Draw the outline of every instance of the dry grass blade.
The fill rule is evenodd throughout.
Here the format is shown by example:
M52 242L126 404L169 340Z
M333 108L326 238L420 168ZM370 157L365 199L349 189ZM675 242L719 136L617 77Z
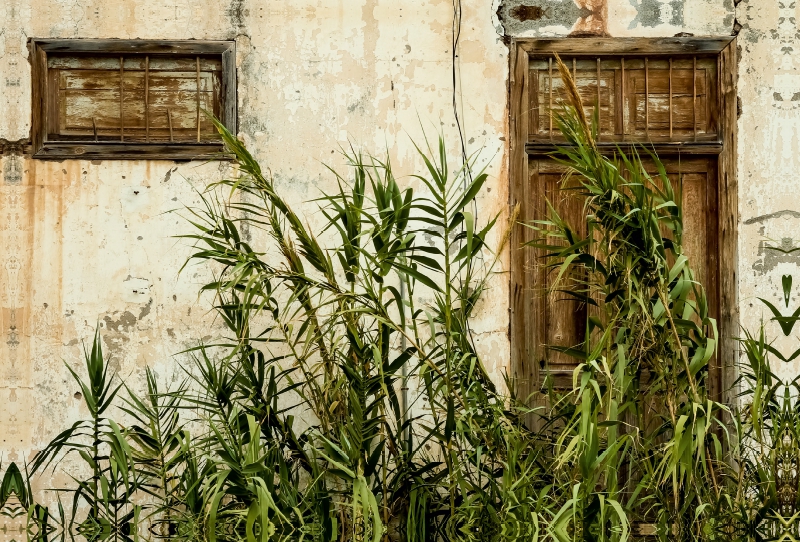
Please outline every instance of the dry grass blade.
M559 55L555 52L555 57L559 72L564 85L568 100L570 106L574 108L577 116L581 124L584 128L590 143L594 146L594 141L592 136L592 132L590 124L586 116L581 97L575 81L569 69L561 59Z

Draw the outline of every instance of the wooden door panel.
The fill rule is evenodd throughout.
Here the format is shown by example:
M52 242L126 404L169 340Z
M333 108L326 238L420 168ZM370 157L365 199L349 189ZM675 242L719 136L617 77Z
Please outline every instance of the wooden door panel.
M534 380L541 385L545 373L542 369L546 366L558 387L569 387L572 382L572 373L578 362L575 358L548 348L552 346L573 347L585 342L588 306L565 293L553 290L553 284L558 274L558 269L548 268L544 250L527 247L521 250L524 263L523 296L525 300L522 304L528 324L527 349L533 360ZM663 162L668 176L683 209L683 250L689 258L697 280L704 285L712 312L718 305L717 217L716 158L692 158L688 159L667 159ZM529 222L548 219L548 202L574 229L577 235L583 237L586 233L584 199L571 190L579 182L579 178L573 176L566 187L562 187L565 168L552 160L547 158L529 160L528 197L522 206L520 220ZM567 274L561 278L560 288L567 289L579 284L581 277ZM657 168L649 161L645 161L645 168L658 184ZM529 241L538 235L525 227L524 238ZM663 231L662 235L672 236L671 232Z

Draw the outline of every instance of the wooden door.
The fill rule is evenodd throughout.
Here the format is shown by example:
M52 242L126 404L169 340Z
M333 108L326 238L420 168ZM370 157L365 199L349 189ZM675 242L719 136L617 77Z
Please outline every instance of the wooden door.
M518 317L527 321L527 332L519 345L525 352L522 358L528 362L519 373L530 375L532 382L519 382L521 388L530 392L542 386L545 366L558 387L569 388L572 383L572 374L578 362L575 358L549 348L553 346L564 347L579 347L586 339L588 309L586 304L559 290L573 288L582 277L565 275L555 290L553 286L559 270L548 267L544 249L525 247L518 250L523 275L516 285ZM669 158L662 161L682 206L684 231L682 245L699 282L705 286L711 310L718 306L719 263L717 246L718 232L717 207L716 158L695 157L691 158ZM584 198L573 189L580 180L573 176L567 185L563 184L565 169L550 158L529 160L529 179L526 187L527 197L521 206L520 221L529 224L548 219L548 202L558 214L570 224L578 236L586 236ZM543 235L520 223L516 237L524 242ZM658 177L655 166L646 162L645 166L654 179Z

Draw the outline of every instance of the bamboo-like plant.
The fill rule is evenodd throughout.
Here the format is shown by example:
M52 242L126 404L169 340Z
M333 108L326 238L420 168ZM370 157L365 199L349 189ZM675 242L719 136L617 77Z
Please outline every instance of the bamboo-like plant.
M503 398L499 396L475 352L469 327L472 311L487 282L491 265L478 266L478 258L486 254L486 238L496 219L479 229L472 206L487 177L483 172L473 175L470 163L452 173L448 168L444 144L440 139L437 160L420 152L429 174L417 177L427 195L415 197L411 189L400 190L388 162L351 154L352 183L337 174L339 192L322 197L323 231L337 238L336 249L326 251L280 195L244 146L219 126L228 148L236 155L240 177L220 184L242 198L226 207L247 217L248 225L262 228L278 261L254 249L239 235L238 220L223 212L219 201L206 198L205 210L194 213L195 241L202 247L193 258L223 264L219 278L205 288L216 292L226 323L237 339L229 354L249 399L242 408L261 422L263 435L292 449L291 470L300 468L331 495L309 524L326 533L336 530L348 539L377 541L400 532L411 540L442 536L454 539L479 535L486 518L474 518L474 509L487 503L464 499L464 487L478 487L472 498L497 500L490 487L497 484L498 457L493 448L501 420L507 420ZM290 390L299 397L317 424L298 438L291 430L290 419L264 415L278 394ZM417 377L428 404L416 409L398 394L404 366ZM273 401L257 399L264 388L253 372L251 359L258 357L280 380L272 386ZM254 332L252 323L267 315L265 327ZM421 288L432 301L418 307ZM258 344L273 353L267 362Z
M84 381L71 367L67 366L74 379L81 389L82 397L90 415L90 419L78 421L55 437L48 446L34 457L31 468L34 473L62 460L68 454L77 452L91 475L87 478L70 475L78 488L63 488L58 491L72 492L72 510L68 523L60 525L62 532L69 532L75 529L89 540L113 538L123 540L134 540L139 525L141 508L133 497L142 484L132 461L133 453L121 427L106 414L122 386L114 381L114 375L109 372L109 365L103 355L100 335L96 332L91 351L85 351L85 364L89 381ZM81 521L75 521L80 506L88 506L89 512ZM44 536L48 531L48 525L40 525L40 533ZM47 514L39 509L38 514Z
M497 217L480 227L473 207L488 176L472 170L473 160L454 171L448 167L444 143L419 154L428 172L415 177L423 195L399 187L389 162L350 153L350 178L335 174L339 190L319 199L323 233L336 241L326 249L275 189L271 179L239 141L218 124L227 147L236 157L238 174L201 194L204 207L190 210L192 260L216 269L216 279L202 288L213 294L218 317L228 330L228 340L191 349L192 366L186 368L190 382L175 391L159 392L154 373L147 371L147 395L139 397L129 390L123 408L133 422L124 428L102 416L121 387L113 383L97 337L87 364L90 380L85 393L93 418L62 433L34 461L35 472L74 449L80 451L94 475L76 491L72 515L85 500L93 507L86 521L68 521L68 527L105 516L100 487L120 487L102 481L111 472L132 480L125 501L154 536L192 540L482 540L537 536L541 498L547 491L543 450L516 412L517 404L498 393L475 350L469 322L498 257L485 243ZM94 530L91 536L120 538L135 532L115 527ZM124 471L99 435L115 436L113 451L126 459ZM190 437L180 413L194 412L197 431ZM418 385L418 397L409 399L404 387ZM50 511L41 507L37 513L45 525ZM501 234L500 250L509 237Z
M126 385L128 396L122 409L134 421L125 431L125 437L129 444L130 462L137 471L138 490L150 499L148 510L143 519L153 518L156 524L150 527L163 536L176 537L180 534L177 527L182 523L173 519L176 515L181 516L185 511L184 499L180 497L176 489L180 483L180 469L187 461L187 454L191 453L191 437L180 418L180 410L186 395L185 383L175 390L160 391L155 373L148 367L145 372L147 388L145 397L139 397Z
M740 341L746 362L740 367L739 402L735 409L736 446L731 451L731 467L728 479L731 503L728 509L728 534L744 541L776 540L793 541L800 539L800 414L800 376L791 381L782 380L773 372L772 361L789 362L800 356L800 348L787 357L769 341L762 322L758 335L747 331ZM798 310L791 316L784 316L774 304L763 298L759 298L773 315L785 336L789 336L798 320ZM787 309L792 297L792 275L784 275L782 279L783 299ZM768 250L778 250L767 246Z
M567 142L554 158L569 168L567 177L578 184L572 195L584 202L585 235L579 235L577 225L569 223L551 206L549 219L533 226L542 234L533 245L547 251L546 262L557 274L554 287L589 305L585 342L568 348L554 348L577 359L573 390L561 400L574 406L556 445L556 469L562 505L552 522L552 535L558 539L627 540L633 522L655 524L660 540L702 539L709 508L720 496L719 475L724 429L719 417L726 407L710 399L707 383L708 365L715 351L717 333L702 285L698 283L682 248L683 226L680 204L662 163L652 155L657 173L652 177L638 154L605 156L597 146L597 116L587 119L575 82L559 58L558 65L570 100L556 120Z

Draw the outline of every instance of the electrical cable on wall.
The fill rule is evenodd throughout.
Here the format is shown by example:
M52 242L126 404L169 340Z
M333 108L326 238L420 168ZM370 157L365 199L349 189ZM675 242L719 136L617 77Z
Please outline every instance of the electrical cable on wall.
M453 0L453 11L452 36L451 52L452 58L452 79L453 89L452 100L454 117L460 140L462 159L463 165L467 166L468 158L465 140L458 108L460 86L459 82L460 76L458 50L461 34L462 9L461 0ZM464 181L466 186L468 181L472 182L472 173L470 169L465 167L467 176Z

